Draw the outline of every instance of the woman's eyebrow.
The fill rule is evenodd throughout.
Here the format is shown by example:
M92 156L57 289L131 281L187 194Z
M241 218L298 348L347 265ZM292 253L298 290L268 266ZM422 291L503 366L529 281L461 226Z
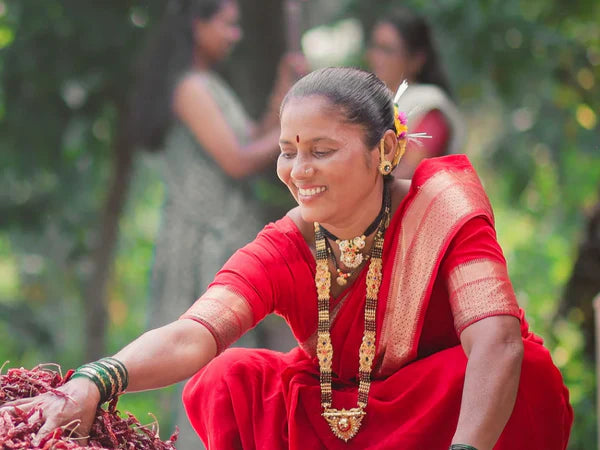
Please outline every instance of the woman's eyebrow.
M309 142L316 143L321 141L325 141L338 142L337 140L329 137L323 136L319 136L309 139L305 139L307 140L301 139L305 142ZM289 140L285 139L280 139L279 142L281 144L293 144L293 142Z

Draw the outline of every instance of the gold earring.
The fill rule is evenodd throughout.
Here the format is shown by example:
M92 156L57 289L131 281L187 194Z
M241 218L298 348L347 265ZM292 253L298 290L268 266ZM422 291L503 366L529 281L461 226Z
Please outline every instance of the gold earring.
M389 175L392 171L393 167L391 162L385 159L385 148L384 139L382 138L380 142L380 157L381 163L380 161L379 169L380 173L384 176Z

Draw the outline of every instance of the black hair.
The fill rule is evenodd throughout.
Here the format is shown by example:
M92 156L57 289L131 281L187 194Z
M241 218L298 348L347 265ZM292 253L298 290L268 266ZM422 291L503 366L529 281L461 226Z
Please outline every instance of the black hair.
M378 19L376 23L387 23L393 26L399 34L406 45L410 54L414 54L419 52L423 52L425 56L425 62L416 77L416 81L420 83L432 84L436 85L445 91L447 95L452 96L449 82L438 55L434 42L431 29L425 18L404 7L395 7L386 14Z
M359 69L353 68L332 67L317 70L308 74L295 83L282 101L281 111L291 98L314 96L324 96L342 114L348 122L361 125L365 130L365 144L370 148L375 147L388 129L394 130L394 110L391 92L381 80L372 73Z
M165 134L172 121L172 97L174 86L180 76L192 67L194 47L195 47L194 26L196 20L209 20L219 11L228 0L169 0L162 18L152 33L136 66L136 76L130 103L127 129L130 145L140 146L149 151L160 150L164 142Z

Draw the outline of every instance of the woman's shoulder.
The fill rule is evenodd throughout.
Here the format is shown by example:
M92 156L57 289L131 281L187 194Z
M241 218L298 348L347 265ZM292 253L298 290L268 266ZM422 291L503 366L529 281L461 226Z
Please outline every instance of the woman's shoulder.
M310 254L310 242L312 242L312 226L303 220L300 214L298 206L288 212L285 216L278 220L267 224L257 236L257 240L264 240L269 241L272 245L280 250L295 248L298 251L304 254Z
M297 238L301 238L305 243L307 245L311 245L314 239L314 225L304 220L301 215L299 206L296 206L289 211L283 218L276 222L283 231L290 233Z
M193 96L212 91L211 87L214 83L212 74L210 72L202 71L187 71L180 75L174 85L174 97L176 98L179 96L185 98L185 96Z
M440 87L434 84L417 83L409 85L409 90L413 95L421 97L425 97L431 101L435 100L436 101L444 100L448 99L448 96L444 90Z
M443 202L445 208L453 211L457 208L466 207L484 211L486 215L493 217L492 209L489 200L479 177L468 158L462 154L457 154L434 158L424 159L416 169L410 184L409 201L418 203Z
M472 178L473 175L477 176L476 172L467 156L463 154L450 155L432 158L427 158L422 160L415 170L413 177L410 184L417 187L423 185L426 181L434 177L444 174L451 174L459 179L462 177Z

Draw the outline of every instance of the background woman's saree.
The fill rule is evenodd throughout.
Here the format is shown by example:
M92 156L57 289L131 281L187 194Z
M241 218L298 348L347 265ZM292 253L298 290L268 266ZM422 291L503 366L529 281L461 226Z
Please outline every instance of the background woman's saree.
M385 237L383 278L377 313L377 356L366 415L358 434L347 444L335 437L321 414L319 376L316 354L317 301L314 283L315 261L299 230L288 217L266 227L253 242L233 255L209 289L182 318L196 320L208 328L217 340L220 353L238 337L272 311L286 318L300 346L286 354L271 351L233 348L223 352L188 382L183 399L191 422L209 448L280 449L320 448L447 449L457 424L467 359L459 342L460 332L470 324L489 316L505 314L520 317L525 351L518 395L513 413L495 449L565 449L573 417L567 390L541 339L529 332L508 278L505 261L496 239L491 208L478 179L465 156L455 155L423 161L415 173L410 190L395 212ZM334 351L333 406L338 409L356 407L357 396L358 352L364 327L365 268L354 283L331 302L331 335Z

